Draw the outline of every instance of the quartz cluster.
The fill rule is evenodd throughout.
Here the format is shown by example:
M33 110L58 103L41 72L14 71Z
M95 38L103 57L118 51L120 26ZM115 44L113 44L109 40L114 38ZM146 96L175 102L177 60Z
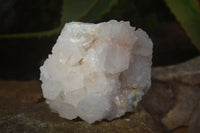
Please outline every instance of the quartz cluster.
M110 20L112 21L93 24L77 22L66 23L57 41L52 50L52 54L50 54L44 64L40 69L41 71L42 91L44 96L52 111L57 112L60 116L71 120L79 117L91 124L92 123L105 119L111 120L119 117L125 114L125 112L131 112L133 109L133 104L135 107L141 99L143 95L149 88L151 84L151 77L152 51L153 43L146 33L142 30L130 26L129 22Z

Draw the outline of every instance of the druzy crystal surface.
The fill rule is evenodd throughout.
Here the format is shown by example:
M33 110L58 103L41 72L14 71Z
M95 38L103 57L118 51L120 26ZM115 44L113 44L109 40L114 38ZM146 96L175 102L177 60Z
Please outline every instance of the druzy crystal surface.
M57 41L52 50L52 54L49 55L48 58L40 68L41 72L42 90L44 96L52 111L57 112L61 117L69 119L74 119L78 117L90 123L104 119L112 120L112 119L117 118L125 114L125 112L131 112L133 109L141 99L144 94L149 88L151 84L151 79L152 49L153 45L151 40L144 31L130 26L129 22L110 20L112 21L97 24L93 24L76 22L66 23Z

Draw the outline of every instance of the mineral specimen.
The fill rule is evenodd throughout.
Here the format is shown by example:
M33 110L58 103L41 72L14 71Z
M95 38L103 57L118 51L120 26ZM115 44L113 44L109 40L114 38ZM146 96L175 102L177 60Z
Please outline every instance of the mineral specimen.
M53 48L52 53L48 57L44 64L40 69L41 73L42 88L43 94L52 111L57 112L61 117L69 119L81 118L89 123L93 123L100 120L105 119L111 120L122 116L127 112L131 112L133 109L133 104L135 107L141 99L144 93L147 91L151 84L151 64L153 43L146 33L140 29L135 30L135 28L130 26L129 22L110 20L112 21L94 24L75 22L67 23L61 33L56 43Z

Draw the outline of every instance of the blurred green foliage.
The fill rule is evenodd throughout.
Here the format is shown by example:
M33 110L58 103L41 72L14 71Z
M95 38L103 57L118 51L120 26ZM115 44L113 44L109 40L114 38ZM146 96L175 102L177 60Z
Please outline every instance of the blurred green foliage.
M63 27L66 22L75 21L79 21L92 22L98 19L103 15L109 11L112 7L113 5L117 4L118 0L62 0L62 6L61 11L60 24L58 27L51 29L38 32L24 33L5 34L0 35L0 39L11 38L29 38L51 36L59 33ZM42 18L44 19L48 19L46 14L42 16L46 16Z
M96 3L95 4L88 13L83 16L80 20L83 22L94 22L100 19L105 13L109 12L114 5L117 4L118 0L96 0Z
M27 38L38 37L49 36L54 35L59 33L66 22L75 21L89 22L93 22L97 21L115 5L118 3L118 0L62 0L62 6L60 10L61 14L60 20L60 24L56 27L48 30L43 30L38 32L18 33L8 34L4 34L0 35L0 39L3 38ZM200 50L200 5L198 0L164 0L172 12L185 30L187 34L191 39L194 45ZM129 14L129 21L133 21L140 28L142 24L146 25L145 30L153 31L157 25L158 26L160 21L158 20L163 18L157 18L162 16L165 17L165 15L159 15L159 12L156 13L158 14L152 13L152 8L148 7L152 1L151 0L147 1L141 0L139 1L135 0L129 1L125 0L120 2L119 9L114 11L116 12L112 12L113 18L121 20L120 16L121 17L125 15L124 12L129 12L129 10L133 11L135 9L134 15ZM45 6L44 2L40 1L41 4L36 6L44 5L37 9L41 9L41 17L43 22L50 22L48 21L51 17L47 14L45 14L44 10L49 7L55 6L55 2L49 2L49 6ZM149 8L151 10L151 14L147 16ZM38 21L30 21L32 24ZM30 4L27 1L26 4ZM136 11L140 9L140 12ZM24 15L30 15L29 13ZM30 7L32 6L27 6Z
M200 1L198 0L165 0L165 1L167 5L180 23L195 46L200 50Z

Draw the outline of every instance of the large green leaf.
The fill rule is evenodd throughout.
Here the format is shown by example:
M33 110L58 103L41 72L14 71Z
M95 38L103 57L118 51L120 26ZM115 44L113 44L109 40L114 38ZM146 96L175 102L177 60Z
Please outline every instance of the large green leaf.
M29 38L38 37L49 36L53 35L58 34L63 27L66 22L74 21L78 21L93 22L100 18L103 15L108 11L109 11L112 6L117 3L118 0L61 0L63 1L62 8L62 12L61 10L62 16L60 20L60 26L56 28L50 30L38 32L30 33L24 33L12 34L8 34L0 35L0 39L3 38Z
M77 21L78 20L88 13L88 12L92 11L91 10L96 4L99 0L63 0L64 4L63 2L62 21L63 24L67 22L73 21Z
M167 5L170 9L172 13L176 16L177 20L179 21L194 45L200 50L200 7L198 1L199 0L165 0L165 1Z
M91 11L87 13L89 14L84 14L86 15L82 17L81 20L81 21L88 22L93 22L101 18L101 16L108 12L111 8L111 7L117 3L119 1L117 0L98 0L91 10L89 10Z

